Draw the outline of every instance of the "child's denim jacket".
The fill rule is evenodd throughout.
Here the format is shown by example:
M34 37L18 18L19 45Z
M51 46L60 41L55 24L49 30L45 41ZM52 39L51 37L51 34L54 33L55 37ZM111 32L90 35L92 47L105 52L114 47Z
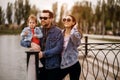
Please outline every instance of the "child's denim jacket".
M31 41L32 37L32 32L30 28L31 27L27 27L25 28L24 28L20 35L21 35L22 39L25 41ZM35 27L34 32L35 30L35 34L36 34L38 38L41 38L43 35L39 27ZM24 35L26 31L28 31L28 35L24 36Z
M26 27L23 30L20 35L21 35L22 39L21 39L21 44L23 47L26 47L28 46L26 42L30 43L32 38L32 32L31 30L30 27ZM34 31L38 38L41 38L43 35L40 28L39 27L36 27L34 28ZM27 31L28 32L28 35L24 36L25 32ZM25 41L27 41L25 42ZM25 44L26 44L26 45Z

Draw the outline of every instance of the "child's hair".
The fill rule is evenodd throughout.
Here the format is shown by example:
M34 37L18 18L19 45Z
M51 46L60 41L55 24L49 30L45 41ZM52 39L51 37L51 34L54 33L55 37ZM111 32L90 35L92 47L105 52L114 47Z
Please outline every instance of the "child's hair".
M37 22L37 17L33 14L31 14L28 18L27 23L28 23L30 19L35 20L36 24Z

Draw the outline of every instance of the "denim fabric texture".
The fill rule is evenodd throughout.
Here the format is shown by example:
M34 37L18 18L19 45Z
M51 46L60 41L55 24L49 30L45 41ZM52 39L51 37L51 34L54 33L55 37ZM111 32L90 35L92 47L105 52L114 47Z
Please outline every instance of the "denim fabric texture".
M43 50L43 54L45 59L45 65L46 69L49 69L60 68L61 59L61 55L63 48L63 40L64 42L63 35L61 29L55 26L52 26L49 31L48 34L46 42L46 46L44 52Z
M21 38L20 44L21 46L26 47L30 47L30 45L32 37L32 32L30 28L31 27L25 27L22 31L20 35L22 39ZM38 38L42 38L43 35L41 31L40 27L35 27L34 32L35 30L35 34L36 34ZM27 36L24 36L24 35L27 30L28 34Z
M71 31L69 40L68 41L67 47L63 50L62 55L61 68L62 69L69 67L77 63L78 61L78 53L79 53L77 49L81 42L81 36L76 27L78 26L74 26ZM64 33L64 30L63 31Z

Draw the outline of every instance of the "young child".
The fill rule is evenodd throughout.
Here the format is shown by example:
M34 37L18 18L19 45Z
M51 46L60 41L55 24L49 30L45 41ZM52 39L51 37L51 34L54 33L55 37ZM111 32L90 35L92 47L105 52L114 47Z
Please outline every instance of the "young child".
M40 39L43 35L39 27L36 27L37 23L37 19L35 15L31 14L33 15L30 15L28 18L28 22L27 20L28 27L25 27L21 33L22 34L20 34L22 38L21 42L21 46L26 47L30 47L30 49L35 50L41 51L40 50L40 41L39 37ZM27 45L32 45L30 46Z

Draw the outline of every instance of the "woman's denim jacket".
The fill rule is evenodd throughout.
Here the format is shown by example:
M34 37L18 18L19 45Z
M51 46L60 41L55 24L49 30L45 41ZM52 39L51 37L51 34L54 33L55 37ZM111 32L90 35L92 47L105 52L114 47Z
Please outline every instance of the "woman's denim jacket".
M62 32L58 27L54 26L52 26L48 33L48 38L47 36L45 51L43 51L43 53L45 60L45 65L46 69L49 69L60 68L61 58L61 53L63 49L63 43L64 41Z
M63 69L69 67L73 65L77 62L78 62L78 50L77 49L81 42L81 36L76 27L77 26L74 26L71 31L69 40L68 41L67 47L63 50L62 55L61 65L61 69ZM63 32L64 32L64 31L63 30Z
M20 36L21 34L22 39L21 40L21 44L23 47L27 47L29 42L30 43L31 43L32 36L32 32L30 28L31 27L25 27L21 33ZM40 28L39 27L35 27L34 32L35 30L35 34L36 34L38 38L41 38L43 35ZM27 30L28 34L29 35L24 36L24 35ZM30 46L30 44L28 45Z

